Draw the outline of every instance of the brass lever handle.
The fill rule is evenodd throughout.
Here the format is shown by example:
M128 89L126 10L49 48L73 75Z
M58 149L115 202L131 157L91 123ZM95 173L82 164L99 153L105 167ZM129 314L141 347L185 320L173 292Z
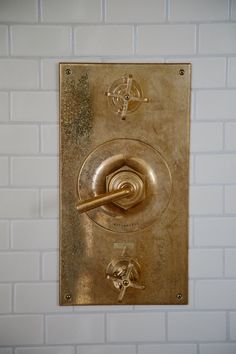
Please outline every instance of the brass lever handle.
M105 193L90 199L83 201L79 201L76 207L80 214L103 205L123 198L135 193L132 187L125 187L127 188L120 189L110 192Z

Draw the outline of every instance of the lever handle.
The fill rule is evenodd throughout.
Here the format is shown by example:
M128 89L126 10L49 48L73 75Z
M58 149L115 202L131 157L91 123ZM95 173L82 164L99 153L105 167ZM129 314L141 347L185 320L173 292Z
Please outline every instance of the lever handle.
M76 207L80 214L103 205L110 203L119 199L121 199L130 195L134 193L134 191L132 187L125 187L127 188L120 189L110 192L105 193L90 199L82 201L79 201Z

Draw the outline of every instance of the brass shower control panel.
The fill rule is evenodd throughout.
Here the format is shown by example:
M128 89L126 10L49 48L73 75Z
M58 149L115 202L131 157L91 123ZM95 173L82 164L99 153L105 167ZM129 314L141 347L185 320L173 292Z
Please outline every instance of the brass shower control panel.
M60 63L60 301L60 305L131 304L186 304L188 300L188 186L189 164L189 124L191 64L105 64L83 63Z

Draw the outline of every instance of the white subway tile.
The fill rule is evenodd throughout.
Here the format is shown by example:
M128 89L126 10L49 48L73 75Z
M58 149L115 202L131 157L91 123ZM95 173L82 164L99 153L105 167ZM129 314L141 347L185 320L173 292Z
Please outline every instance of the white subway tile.
M62 23L68 23L68 22L72 23L76 22L77 23L87 23L100 22L102 13L101 6L101 0L67 0L66 2L63 0L42 0L42 21L45 22L55 23L53 22Z
M176 58L167 59L167 62L182 63L192 63L192 88L213 88L224 87L226 82L226 59L224 58L183 58L176 57Z
M58 120L58 94L54 92L13 92L11 98L12 111L12 115L11 119L15 121L30 121L54 122Z
M0 125L0 153L5 154L28 154L37 153L39 150L39 146L38 127L34 126L26 125L12 125Z
M73 347L66 346L66 347L61 346L59 347L49 347L43 346L41 347L22 348L16 348L15 350L15 354L73 354L75 353Z
M223 251L216 249L190 249L189 262L190 278L203 278L214 277L214 278L223 276Z
M235 39L236 35L236 23L221 23L219 24L201 24L199 31L199 50L200 54L217 54L215 55L222 54L232 54L236 53L236 43Z
M201 215L218 214L222 214L223 210L223 187L217 186L191 186L190 189L190 206L189 204L190 211L190 215Z
M53 157L19 157L17 158L12 158L12 177L11 175L12 184L18 186L55 186L58 184L57 177L58 168L57 167L57 159Z
M196 118L199 119L217 120L232 119L236 120L236 90L205 90L196 92Z
M205 344L200 344L200 354L235 354L236 352L236 343L209 343Z
M110 0L106 2L106 22L115 23L138 23L163 22L165 19L165 0L130 0L131 1L119 0L119 3L115 0Z
M236 250L235 248L233 249L226 249L225 252L225 275L228 277L236 277Z
M29 220L25 221L21 220L22 221L12 221L12 226L11 230L12 236L12 248L17 249L54 249L58 247L58 231L57 222L52 220Z
M235 140L236 134L236 123L232 122L233 123L226 123L225 126L225 149L229 151L231 151L236 150L236 138Z
M7 26L0 25L0 56L4 56L8 55L8 30Z
M2 59L0 62L0 78L1 76L0 85L0 89L35 89L39 87L39 72L38 65L37 61L30 60L10 59Z
M13 354L13 349L11 348L0 348L0 354Z
M128 354L136 354L136 350L135 345L121 345L117 344L115 345L92 345L86 346L82 345L77 347L77 354L119 354L123 353Z
M0 249L7 249L9 246L9 226L8 221L0 221Z
M236 212L236 186L226 186L225 189L225 212L231 214L235 214Z
M42 88L48 90L58 90L59 88L59 79L58 75L59 71L59 63L63 60L59 59L43 59L41 62L41 72L42 84Z
M39 255L36 253L3 253L3 251L0 255L0 277L1 281L23 281L38 280L39 276Z
M174 341L221 341L226 339L226 318L224 313L220 312L170 312L168 315L168 326L169 340Z
M195 48L195 25L146 25L144 26L138 26L137 39L137 54L142 55L181 55L194 54L196 49Z
M120 306L114 305L101 305L97 306L90 305L86 306L76 306L74 309L75 312L83 313L96 312L126 312L134 310L132 305L118 305Z
M57 281L59 278L59 268L58 264L59 264L58 256L58 252L48 252L43 254L43 271L42 269L43 275L43 280L52 281Z
M5 122L9 120L9 115L8 98L8 93L6 92L0 92L0 122Z
M58 208L59 202L59 192L57 189L53 190L54 189L48 190L50 189L46 190L42 190L41 199L41 213L42 217L49 218L58 218L59 210L59 206Z
M230 339L232 340L236 340L236 312L232 312L231 314L230 312Z
M59 136L59 129L57 125L45 125L41 127L41 148L43 153L50 154L58 154L59 150L59 140L58 142Z
M195 289L195 299L197 308L206 309L236 309L236 304L235 300L236 296L236 280L202 280L196 282Z
M191 136L190 140L191 146L191 152L195 152L221 151L223 148L223 124L221 123L196 123L192 122L191 125Z
M46 344L68 344L75 343L73 344L86 343L104 343L104 315L100 314L82 314L78 315L67 315L47 316L47 325Z
M0 191L0 216L3 218L33 218L39 216L39 201L38 192L34 190L5 189Z
M0 312L1 314L11 312L12 308L11 301L12 303L12 298L11 285L9 284L0 284L0 300L1 298L0 305Z
M0 317L0 341L1 345L12 345L43 344L43 317L38 315L31 316L16 315L12 315L8 316L7 315Z
M25 283L21 284L15 284L14 312L19 313L35 313L66 312L71 312L73 307L67 307L59 306L58 294L59 292L59 287L57 283L38 283L30 284Z
M236 155L222 154L224 155L206 155L196 156L195 163L195 172L196 182L199 183L217 184L218 183L236 183Z
M0 186L6 186L8 184L9 178L9 172L8 174L9 169L9 165L8 158L6 157L0 157Z
M80 56L91 55L115 55L120 56L125 55L129 55L133 54L133 35L132 26L125 25L121 26L117 25L99 26L93 26L79 26L75 28L75 54Z
M197 354L197 348L196 344L148 344L144 345L140 345L138 348L138 354L188 354Z
M195 218L195 244L198 246L224 246L222 247L229 246L236 246L236 239L235 235L236 225L236 218L230 217L207 217L203 218Z
M228 68L228 85L231 87L236 87L236 58L231 58L229 59Z
M15 0L1 0L0 17L0 21L3 22L37 22L38 17L37 4L37 0L21 0L20 2Z
M232 0L231 5L232 5L231 10L231 16L233 20L236 20L236 1L234 0Z
M60 56L66 56L71 54L71 29L66 26L30 26L16 25L11 27L11 35L12 39L11 48L11 52L13 56Z
M161 341L165 340L165 320L164 313L159 312L157 313L123 313L107 314L107 342L124 342Z
M43 346L42 347L38 347L16 348L15 350L15 354L74 354L74 348L69 346L64 347L64 346L51 347Z
M191 0L170 0L169 19L171 21L188 21L186 22L195 21L211 21L228 20L228 0L197 0L199 1Z

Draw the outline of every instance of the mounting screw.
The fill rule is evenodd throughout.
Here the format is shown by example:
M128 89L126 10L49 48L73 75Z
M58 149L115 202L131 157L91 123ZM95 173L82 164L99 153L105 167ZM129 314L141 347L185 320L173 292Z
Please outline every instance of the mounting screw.
M183 76L185 72L184 69L180 69L179 71L179 75Z
M72 70L70 69L66 69L65 71L66 75L70 75L72 72Z
M176 297L178 300L182 300L183 299L183 295L180 293L179 292L176 296Z
M66 299L64 300L70 301L72 298L71 294L67 293L68 294L65 294L64 298Z

